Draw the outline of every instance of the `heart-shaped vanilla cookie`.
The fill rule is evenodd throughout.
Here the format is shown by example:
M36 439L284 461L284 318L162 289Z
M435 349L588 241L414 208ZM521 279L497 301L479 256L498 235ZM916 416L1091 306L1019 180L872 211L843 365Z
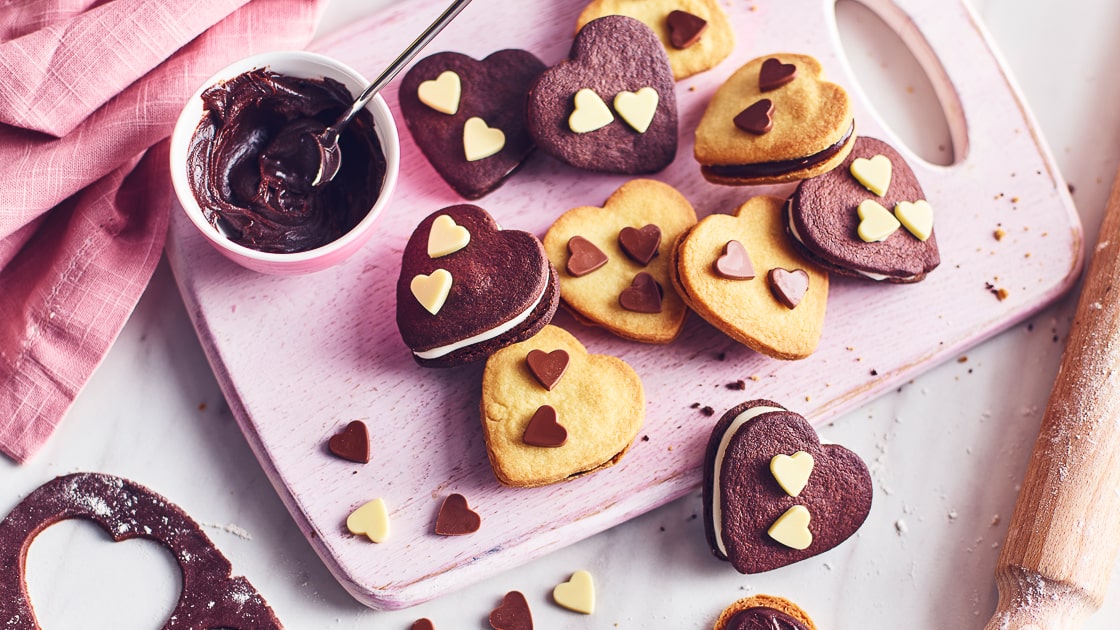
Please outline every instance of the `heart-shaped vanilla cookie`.
M784 201L778 198L761 196L750 199L731 215L715 214L708 216L681 237L672 251L673 280L678 295L704 319L736 340L759 352L782 359L799 359L807 357L816 349L823 329L829 285L828 275L798 251L785 233ZM750 255L750 261L760 276L747 280L729 278L716 268L730 240L739 242ZM776 289L773 285L773 277L783 281ZM803 285L798 272L805 273Z
M438 174L465 199L477 199L497 188L528 158L534 147L527 130L524 113L524 98L530 84L546 67L538 58L524 50L501 50L480 61L459 53L443 52L427 57L412 67L402 79L399 94L401 112L415 142Z
M636 372L621 360L607 355L593 355L569 333L555 326L546 326L536 336L498 351L488 359L483 375L481 407L483 433L490 462L496 477L505 485L520 487L539 486L563 481L608 467L618 462L634 440L643 422L645 409L644 390ZM524 437L529 423L543 407L551 407L566 431L567 437L562 446L529 445ZM550 353L563 349L570 358L562 379L550 390L544 388L527 367L527 357L534 351Z
M636 179L626 183L610 196L603 207L585 206L567 211L550 227L543 240L549 258L557 268L567 270L560 274L562 301L584 321L601 326L622 337L650 343L668 343L680 333L688 309L673 290L670 277L669 251L677 237L696 223L695 212L686 198L669 185L654 180ZM640 273L647 273L660 288L659 309L632 310L620 303L619 298L626 292L652 287ZM599 250L607 261L595 270L577 276L572 273L572 256L588 248L575 239L583 239Z
M486 211L474 205L462 204L438 210L422 220L404 248L396 294L396 315L401 338L412 351L416 362L429 367L446 367L483 359L498 348L528 338L550 321L559 302L558 281L539 240L528 232L502 229Z
M870 512L873 490L869 471L858 455L840 445L822 444L813 427L801 416L767 400L751 400L728 411L713 428L705 456L704 479L705 528L708 540L715 557L729 561L741 573L761 573L828 551L854 534ZM796 474L798 485L804 475L804 487L794 496L776 479L770 468L776 457L792 453L813 463L808 474Z
M527 105L529 132L537 146L554 157L574 167L603 172L633 174L658 172L671 163L676 153L678 117L673 78L665 52L653 31L637 20L619 15L611 15L590 22L578 32L571 48L570 57L542 73L529 90ZM613 101L622 121L617 120L605 105ZM620 111L616 94L634 92L634 97L623 97Z

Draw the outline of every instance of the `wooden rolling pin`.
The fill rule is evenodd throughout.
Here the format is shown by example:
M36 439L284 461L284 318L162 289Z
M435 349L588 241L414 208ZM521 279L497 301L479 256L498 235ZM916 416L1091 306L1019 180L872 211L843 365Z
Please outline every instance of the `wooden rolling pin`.
M1060 630L1078 628L1102 604L1120 545L1120 172L1110 194L1097 245L1088 270L1068 341L996 569L999 597L997 609L986 630Z

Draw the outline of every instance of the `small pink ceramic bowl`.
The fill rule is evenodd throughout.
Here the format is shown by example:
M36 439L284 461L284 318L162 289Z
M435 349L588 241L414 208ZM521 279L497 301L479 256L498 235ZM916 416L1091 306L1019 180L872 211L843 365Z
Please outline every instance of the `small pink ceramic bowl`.
M385 158L386 168L380 194L366 216L351 230L332 242L311 250L291 253L262 252L233 242L208 222L192 191L188 178L187 161L190 141L203 116L202 93L210 87L257 68L267 68L277 73L302 78L330 77L344 84L353 95L358 95L369 82L355 70L329 57L301 51L285 51L260 54L235 62L211 77L190 99L180 114L171 137L170 167L173 186L179 201L188 217L210 244L228 258L245 267L263 273L281 275L297 275L320 271L343 261L363 246L373 234L377 221L393 193L399 173L400 151L398 134L392 113L379 94L366 105L373 117L376 132Z

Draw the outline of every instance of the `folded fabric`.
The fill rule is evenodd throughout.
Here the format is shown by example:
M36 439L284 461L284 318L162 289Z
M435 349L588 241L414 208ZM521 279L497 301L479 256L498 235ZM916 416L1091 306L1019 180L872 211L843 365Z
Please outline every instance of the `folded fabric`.
M0 153L0 451L22 462L43 445L118 335L153 273L165 240L171 196L166 140L186 99L216 70L240 57L269 50L303 48L312 37L324 0L13 0L0 11Z

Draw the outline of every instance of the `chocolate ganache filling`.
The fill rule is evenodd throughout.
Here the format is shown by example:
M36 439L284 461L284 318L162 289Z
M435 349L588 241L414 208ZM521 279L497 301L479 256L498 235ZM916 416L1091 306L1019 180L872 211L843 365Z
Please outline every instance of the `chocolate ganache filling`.
M810 168L827 161L837 155L853 135L854 127L854 122L837 141L823 150L805 157L787 160L750 164L726 165L702 165L702 171L716 176L735 178L765 177L780 175L806 168Z
M727 630L807 630L806 626L797 619L779 610L767 607L761 606L746 609L738 612L730 619L727 625Z
M208 222L234 242L262 252L285 253L305 251L327 244L348 232L365 217L380 193L386 169L385 159L375 131L372 115L365 109L348 124L338 141L342 156L340 172L329 184L313 187L319 164L318 149L313 137L332 124L354 100L344 84L329 78L309 79L286 76L263 69L256 69L211 87L202 94L205 115L192 136L188 156L188 175L191 188Z

